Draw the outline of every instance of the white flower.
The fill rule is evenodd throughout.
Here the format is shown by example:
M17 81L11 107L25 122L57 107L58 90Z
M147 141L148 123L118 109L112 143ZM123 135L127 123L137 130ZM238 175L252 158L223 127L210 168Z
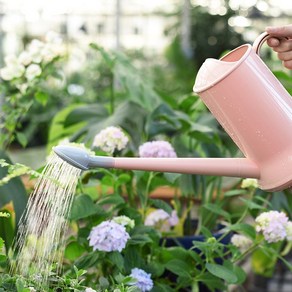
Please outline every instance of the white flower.
M265 212L261 214L255 219L256 225L256 231L258 232L262 232L266 240L271 243L272 242L277 242L283 240L284 240L287 235L286 231L286 227L288 222L288 218L284 212L272 211L268 211L270 212Z
M134 228L135 224L135 221L126 216L122 215L121 216L117 216L112 219L112 221L113 221L121 225L125 226L129 226L130 228Z
M42 56L41 52L45 45L44 43L36 39L32 40L32 41L28 47L28 53L29 53L31 57L33 62L36 63L40 63L42 60Z
M29 65L32 61L32 57L31 56L27 51L23 51L19 56L18 58L18 62L24 65L25 66Z
M259 187L258 180L256 179L246 178L248 179L243 179L241 184L241 188L257 188Z
M292 221L289 221L286 226L286 236L288 241L292 241Z
M29 65L26 69L25 75L27 79L31 81L32 80L38 76L41 75L42 71L41 67L39 65L35 64L30 64L32 65Z
M160 227L161 231L169 231L170 227L177 225L179 221L177 214L177 213L174 209L171 214L169 214L165 211L162 209L158 209L148 214L148 215L145 220L144 224L148 226L153 226L161 224L159 225L162 225L157 227Z
M37 290L33 287L28 287L29 291L32 292L37 292Z
M14 64L10 64L10 65L5 67L1 69L0 73L3 80L8 80L6 81L12 80L12 79L21 77L25 71L25 69L23 65L16 63Z
M244 235L234 234L231 239L231 243L237 247L242 250L247 250L252 244L252 240L245 236Z
M85 289L85 292L95 292L97 291L91 288L86 287L88 288Z
M4 63L5 61L6 66L10 66L13 65L18 64L18 60L16 56L12 54L9 55L7 55L4 59Z
M102 149L104 151L110 154L113 154L116 149L121 150L125 148L129 140L127 136L124 133L119 127L118 127L111 126L104 129L95 136L93 144L93 147L98 147Z

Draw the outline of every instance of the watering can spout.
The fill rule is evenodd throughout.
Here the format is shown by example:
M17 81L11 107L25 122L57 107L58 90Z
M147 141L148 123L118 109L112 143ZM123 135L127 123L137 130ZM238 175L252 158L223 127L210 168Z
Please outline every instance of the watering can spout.
M63 145L54 147L54 150L57 155L70 164L76 167L84 170L92 168L114 168L128 170L138 170L164 172L169 172L191 174L226 176L246 178L259 178L260 174L259 170L255 163L245 158L141 158L117 157L91 156L83 149L70 146L61 146Z

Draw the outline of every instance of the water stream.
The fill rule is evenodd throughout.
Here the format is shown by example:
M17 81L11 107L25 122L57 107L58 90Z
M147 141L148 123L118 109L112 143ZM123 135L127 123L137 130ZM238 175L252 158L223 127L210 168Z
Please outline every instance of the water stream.
M13 272L27 277L33 277L38 280L39 284L43 285L47 283L52 267L55 266L57 272L60 270L63 257L64 247L64 241L68 227L67 217L71 207L77 183L81 170L70 165L53 153L50 157L32 193L29 198L26 210L21 219L14 246L15 264L13 267Z

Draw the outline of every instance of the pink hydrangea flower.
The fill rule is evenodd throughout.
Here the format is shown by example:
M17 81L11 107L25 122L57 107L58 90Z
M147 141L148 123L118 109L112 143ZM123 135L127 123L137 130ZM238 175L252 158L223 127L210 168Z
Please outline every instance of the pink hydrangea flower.
M94 251L96 250L109 252L113 251L117 251L121 252L125 248L126 244L130 237L126 230L124 226L117 223L109 220L110 221L105 221L98 225L92 228L88 238L89 240L89 245L92 246Z
M176 153L172 146L169 142L165 141L154 141L150 142L147 142L143 144L139 147L139 156L142 157L153 157L164 158L162 157L169 158L173 158L177 157Z

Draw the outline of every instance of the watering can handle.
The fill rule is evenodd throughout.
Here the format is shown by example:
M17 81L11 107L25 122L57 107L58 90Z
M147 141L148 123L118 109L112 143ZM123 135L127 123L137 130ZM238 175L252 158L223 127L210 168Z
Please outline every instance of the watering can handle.
M271 35L266 32L264 32L258 36L254 42L252 47L255 52L259 55L259 50L260 52L261 47L265 41L271 37L272 37ZM288 39L290 38L285 38Z

